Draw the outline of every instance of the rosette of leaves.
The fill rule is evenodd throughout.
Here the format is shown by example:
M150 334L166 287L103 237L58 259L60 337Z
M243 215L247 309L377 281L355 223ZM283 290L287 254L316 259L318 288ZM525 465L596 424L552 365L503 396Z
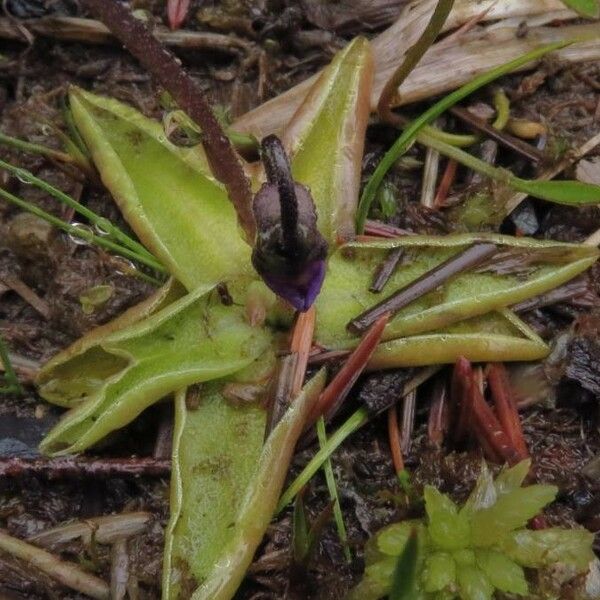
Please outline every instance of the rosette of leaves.
M522 487L523 482L529 470L530 461L524 461L513 467L505 470L494 480L485 466L471 494L462 508L434 487L426 486L424 492L426 517L421 520L404 521L384 528L369 541L366 548L366 568L363 579L350 593L349 600L373 600L390 596L398 563L404 562L409 536L417 534L416 578L410 597L415 599L450 600L484 600L494 598L497 591L526 598L538 597L529 580L528 571L543 570L559 573L563 582L587 571L594 556L592 549L593 534L582 528L566 529L556 527L534 530L527 528L527 523L556 497L556 486L538 484Z

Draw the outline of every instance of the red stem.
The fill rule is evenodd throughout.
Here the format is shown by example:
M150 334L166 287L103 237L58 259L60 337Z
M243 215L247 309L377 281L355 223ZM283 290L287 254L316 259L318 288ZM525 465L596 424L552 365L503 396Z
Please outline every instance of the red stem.
M128 50L155 78L171 95L177 103L202 130L202 141L213 174L226 187L230 200L234 205L241 225L250 241L254 241L255 225L252 209L252 193L240 161L224 131L212 111L201 89L191 77L184 71L176 57L157 40L140 20L136 18L121 3L114 0L83 0L84 6L103 22Z
M472 423L474 432L477 439L489 459L514 465L519 462L519 455L512 443L510 439L503 430L491 407L484 400L477 377L473 376L471 382L469 394L471 398L472 416Z
M454 442L460 441L466 437L470 427L470 418L471 408L469 405L470 397L468 392L473 374L471 363L464 357L460 357L456 361L452 376L451 385L451 402L455 415Z
M305 376L310 354L314 332L316 313L314 305L305 312L299 313L295 324L290 345L290 349L292 353L298 353L298 358L294 378L291 388L292 397L294 397L300 392Z
M307 428L313 425L319 417L324 414L328 419L333 416L368 363L378 344L389 319L389 314L386 313L379 318L365 334L358 345L333 379L321 394L312 411L307 421Z
M402 473L404 470L404 463L402 451L402 441L398 423L398 419L396 406L394 403L388 410L388 434L393 463L396 474Z
M445 379L440 377L436 380L433 392L433 397L430 409L428 423L428 436L430 443L438 449L442 447L446 435L448 431L449 423L448 390Z
M454 159L450 159L447 164L446 168L439 185L433 204L436 209L444 206L450 189L455 179L458 164Z
M491 394L495 406L497 418L501 425L503 430L510 440L519 457L519 460L523 460L529 457L529 454L523 433L520 419L506 369L502 363L495 363L488 365L487 374L488 382L490 386Z

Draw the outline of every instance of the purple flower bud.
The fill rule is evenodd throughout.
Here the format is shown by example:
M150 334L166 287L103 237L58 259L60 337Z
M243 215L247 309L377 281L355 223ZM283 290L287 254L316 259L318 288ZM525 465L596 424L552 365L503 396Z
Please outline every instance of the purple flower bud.
M262 274L263 279L267 286L279 296L286 300L297 310L303 312L309 309L314 302L320 291L325 276L326 268L326 264L325 260L316 260L306 265L305 269L295 276L290 277L280 276L276 276L269 273Z
M315 206L308 189L292 180L287 157L279 140L274 136L269 136L262 142L263 158L268 180L254 197L253 210L257 228L257 235L252 256L253 265L271 290L289 302L299 311L306 311L314 302L321 288L326 270L327 244L317 228L317 216Z

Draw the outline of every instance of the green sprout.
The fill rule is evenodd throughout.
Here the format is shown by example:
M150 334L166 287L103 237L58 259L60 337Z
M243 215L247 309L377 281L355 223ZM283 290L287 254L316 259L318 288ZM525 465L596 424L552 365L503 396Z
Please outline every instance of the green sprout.
M4 371L3 376L0 372L0 394L14 394L23 395L24 391L20 383L10 359L9 352L1 335L0 337L0 366L2 366Z
M538 484L521 487L530 467L530 461L524 461L511 468L506 469L494 480L485 465L471 494L463 506L459 507L446 495L431 486L426 486L424 492L426 516L420 520L405 521L388 526L376 534L367 544L365 556L367 565L363 579L350 593L349 600L373 600L392 595L397 586L397 570L409 541L416 536L418 542L418 556L414 562L415 591L410 598L438 600L485 600L493 598L496 591L524 597L532 597L526 569L560 572L565 582L587 571L594 556L592 548L594 535L584 529L565 529L554 527L536 530L528 529L526 524L556 497L556 486Z

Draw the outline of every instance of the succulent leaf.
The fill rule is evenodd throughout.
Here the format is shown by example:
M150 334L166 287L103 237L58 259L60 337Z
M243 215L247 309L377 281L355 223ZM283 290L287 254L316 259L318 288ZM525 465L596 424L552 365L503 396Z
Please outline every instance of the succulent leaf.
M476 512L472 515L472 538L474 546L487 547L499 542L509 532L525 526L529 520L539 514L543 507L553 501L558 490L555 486L537 484L523 488L519 488L500 496L494 505Z
M523 568L508 557L500 552L492 550L482 550L477 553L477 565L486 576L492 585L497 589L504 592L522 595L528 594L528 587Z
M521 486L531 464L528 460L503 471L495 481L485 465L473 491L461 509L447 496L430 486L426 486L424 492L426 516L420 523L421 532L419 587L414 596L431 600L490 600L496 591L532 598L524 569L558 569L572 576L587 572L594 558L592 547L594 535L584 529L567 529L553 528L534 531L525 528L527 522L556 497L556 487L541 485ZM409 534L420 522L413 520L390 525L375 535L367 544L367 566L364 577L348 596L352 600L376 600L384 597L390 590L396 557L406 544Z
M428 519L428 531L432 544L439 549L451 551L466 548L470 540L470 527L466 514L459 513L457 507L448 496L441 493L434 487L426 486L424 492L425 506Z

